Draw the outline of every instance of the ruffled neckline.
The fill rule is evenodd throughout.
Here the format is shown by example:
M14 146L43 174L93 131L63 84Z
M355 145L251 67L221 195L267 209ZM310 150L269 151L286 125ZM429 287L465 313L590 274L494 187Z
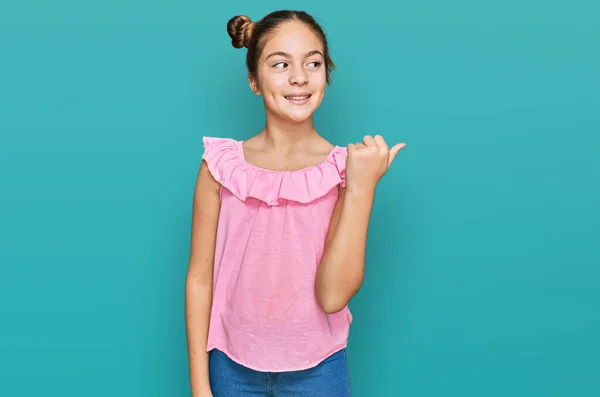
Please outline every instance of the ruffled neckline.
M203 137L204 153L202 157L206 162L212 175L222 186L230 191L241 200L245 201L249 198L254 198L262 201L269 205L280 205L286 201L293 201L306 204L326 195L338 185L345 187L346 149L336 145L321 163L294 170L274 170L260 167L251 163L246 160L243 149L243 141L230 138Z
M254 168L256 171L266 173L292 173L307 172L314 168L323 167L326 163L330 162L335 153L343 148L338 146L334 146L325 159L320 163L313 165L294 170L274 170L260 167L251 163L247 161L244 152L243 146L244 140L236 141L237 147L238 155L241 161L247 164L250 168Z

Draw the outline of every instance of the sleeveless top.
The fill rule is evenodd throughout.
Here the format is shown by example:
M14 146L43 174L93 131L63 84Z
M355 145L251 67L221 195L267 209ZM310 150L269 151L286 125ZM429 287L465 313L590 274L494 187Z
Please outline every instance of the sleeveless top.
M339 312L327 315L320 307L315 296L315 276L323 251L330 220L338 197L338 185L345 187L346 149L336 146L322 163L295 171L279 171L263 169L245 161L241 142L228 138L203 137L204 153L202 157L212 175L220 184L221 208L219 217L214 261L213 294L208 340L206 350L218 349L239 364L258 371L277 372L301 370L315 366L332 354L346 347L352 316L347 306Z

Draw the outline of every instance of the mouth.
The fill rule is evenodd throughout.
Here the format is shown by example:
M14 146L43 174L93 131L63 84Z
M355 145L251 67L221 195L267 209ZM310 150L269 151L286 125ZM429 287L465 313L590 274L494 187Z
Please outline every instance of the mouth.
M294 104L301 105L302 105L308 102L308 101L312 95L313 94L303 93L299 93L301 94L297 94L284 96L284 98Z

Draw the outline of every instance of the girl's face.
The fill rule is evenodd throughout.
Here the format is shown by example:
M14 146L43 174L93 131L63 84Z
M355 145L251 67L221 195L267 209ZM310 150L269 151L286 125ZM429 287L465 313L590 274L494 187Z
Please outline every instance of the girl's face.
M250 77L250 85L255 93L263 96L265 105L268 113L293 122L302 122L310 118L321 103L325 92L326 84L326 68L324 62L323 45L318 37L304 23L297 21L288 21L280 25L266 42L261 55L257 71L258 77L258 82Z

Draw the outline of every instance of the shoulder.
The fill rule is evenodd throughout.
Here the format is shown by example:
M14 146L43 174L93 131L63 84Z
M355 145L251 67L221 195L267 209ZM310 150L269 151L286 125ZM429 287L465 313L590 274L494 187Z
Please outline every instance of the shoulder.
M207 137L203 137L204 152L202 155L202 160L199 167L196 179L195 196L196 196L195 201L199 200L201 196L210 191L217 192L218 194L221 184L215 176L213 166L214 162L213 158L215 149L223 146L224 143L223 138Z
M330 153L328 154L334 153L338 154L347 155L347 146L340 146L322 137L321 137L320 141L317 146L316 144L314 149L322 153Z
M241 160L240 152L241 148L241 141L226 137L202 136L203 150L200 172L205 174L209 174L214 181L220 185L224 185L227 181L228 175L231 175L231 170L240 164Z
M215 150L219 150L236 149L241 143L241 141L236 140L232 138L226 137L206 136L201 137L205 155L208 152Z

